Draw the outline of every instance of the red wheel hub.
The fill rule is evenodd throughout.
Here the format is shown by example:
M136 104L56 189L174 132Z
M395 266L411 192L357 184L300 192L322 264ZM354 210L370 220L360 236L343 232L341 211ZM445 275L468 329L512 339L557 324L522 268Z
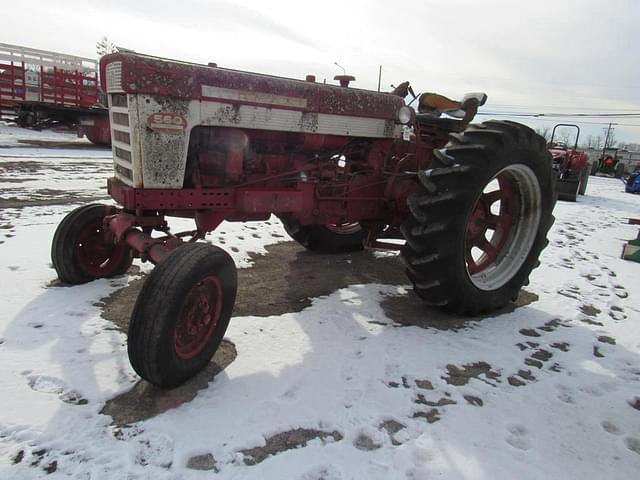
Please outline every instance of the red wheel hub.
M129 247L125 245L120 245L107 242L101 217L87 225L80 234L76 246L76 257L79 265L82 270L93 277L98 278L111 276L121 265L125 256L129 255Z
M469 218L465 238L465 256L468 272L472 275L482 272L495 263L502 253L514 224L514 220L519 211L519 195L514 191L510 178L504 173L497 176L498 189L488 192L483 192L478 199ZM499 202L499 208L492 208L496 202Z
M223 294L220 282L216 277L210 276L205 278L193 287L187 296L179 318L175 326L174 343L175 352L181 359L191 359L204 350L213 335L221 315Z

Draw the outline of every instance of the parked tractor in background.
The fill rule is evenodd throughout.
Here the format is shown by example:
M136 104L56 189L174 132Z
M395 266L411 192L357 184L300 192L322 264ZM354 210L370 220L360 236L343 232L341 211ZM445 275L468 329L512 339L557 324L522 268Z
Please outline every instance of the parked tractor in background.
M548 146L553 158L554 168L558 174L557 189L559 199L571 201L576 201L578 194L585 195L590 172L589 159L586 153L577 149L580 129L576 124L558 124L553 128L551 140L550 139ZM567 127L576 129L576 133L574 146L570 148L565 141L555 141L556 131L558 127Z
M608 148L603 151L604 154L600 156L594 167L595 171L594 174L599 174L616 178L622 178L626 172L626 166L619 153L619 148Z
M200 241L224 221L263 221L277 215L292 238L313 252L347 252L369 247L399 249L415 292L430 306L470 315L493 311L516 299L546 245L555 201L555 175L544 139L526 126L504 120L469 125L487 97L483 94L469 94L460 102L427 92L417 97L417 112L403 101L411 90L407 81L388 94L348 87L353 77L339 76L341 86L316 83L311 75L305 81L161 59L132 53L106 55L101 62L103 86L109 97L114 172L107 189L120 207L96 204L79 207L62 220L52 241L52 262L62 283L77 284L125 273L135 257L158 264L146 279L133 310L128 333L128 354L133 367L145 380L162 387L175 387L206 367L224 336L234 305L237 286L235 263L223 249ZM166 217L194 218L195 230L171 233ZM403 245L384 239L404 239Z

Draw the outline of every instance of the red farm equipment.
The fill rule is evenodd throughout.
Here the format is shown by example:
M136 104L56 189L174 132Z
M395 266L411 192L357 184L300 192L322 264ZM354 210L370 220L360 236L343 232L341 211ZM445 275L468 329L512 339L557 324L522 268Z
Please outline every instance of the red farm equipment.
M390 94L350 88L346 79L338 86L314 83L312 75L305 81L192 64L129 53L117 53L104 57L101 63L103 86L109 97L114 172L107 189L120 206L87 205L70 212L58 226L52 245L52 262L61 281L73 285L125 273L135 257L157 264L146 280L132 312L128 335L128 355L135 370L147 381L167 389L180 384L206 366L224 336L234 306L237 284L236 269L230 256L219 247L197 241L226 221L263 221L277 214L292 238L313 252L338 252L359 250L365 247L399 249L414 289L426 304L454 312L474 315L498 309L516 298L547 242L555 199L555 175L544 139L528 127L512 122L491 121L469 125L487 95L469 94L459 103L429 92L418 96L417 111L405 104L404 97L412 91L406 81ZM190 232L172 233L166 217L193 217L196 227Z
M586 189L591 169L590 170L588 155L577 148L580 131L579 126L572 124L557 124L553 129L551 139L548 146L553 157L554 167L558 175L557 186L558 198L562 200L576 201L578 194L583 195L586 193ZM568 127L576 129L575 145L571 148L564 142L554 142L557 127Z
M96 60L64 54L0 43L0 113L14 117L18 126L40 129L56 126L70 126L78 129L79 135L86 135L89 140L96 144L110 144L110 134L107 108L100 105L101 93L98 82L98 68Z

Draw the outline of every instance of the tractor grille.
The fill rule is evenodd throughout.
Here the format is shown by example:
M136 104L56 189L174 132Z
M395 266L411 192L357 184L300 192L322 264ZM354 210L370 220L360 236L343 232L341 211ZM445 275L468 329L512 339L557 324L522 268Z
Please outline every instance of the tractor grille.
M106 79L107 93L116 92L122 92L122 62L114 62L107 65L106 70Z
M114 162L114 174L117 179L130 186L135 186L134 181L134 170L131 140L131 129L129 117L129 111L127 95L122 93L113 93L109 95L110 99L111 130L113 158ZM109 64L110 67L115 64Z

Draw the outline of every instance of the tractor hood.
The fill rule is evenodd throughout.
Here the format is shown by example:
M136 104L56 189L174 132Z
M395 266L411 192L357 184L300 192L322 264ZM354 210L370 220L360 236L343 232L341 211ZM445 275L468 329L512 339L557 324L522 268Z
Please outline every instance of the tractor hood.
M117 92L131 94L143 94L193 100L215 100L247 105L257 105L303 112L364 117L397 121L399 111L405 104L403 99L396 95L274 76L183 62L133 53L115 53L104 57L101 61L102 89L108 93Z

